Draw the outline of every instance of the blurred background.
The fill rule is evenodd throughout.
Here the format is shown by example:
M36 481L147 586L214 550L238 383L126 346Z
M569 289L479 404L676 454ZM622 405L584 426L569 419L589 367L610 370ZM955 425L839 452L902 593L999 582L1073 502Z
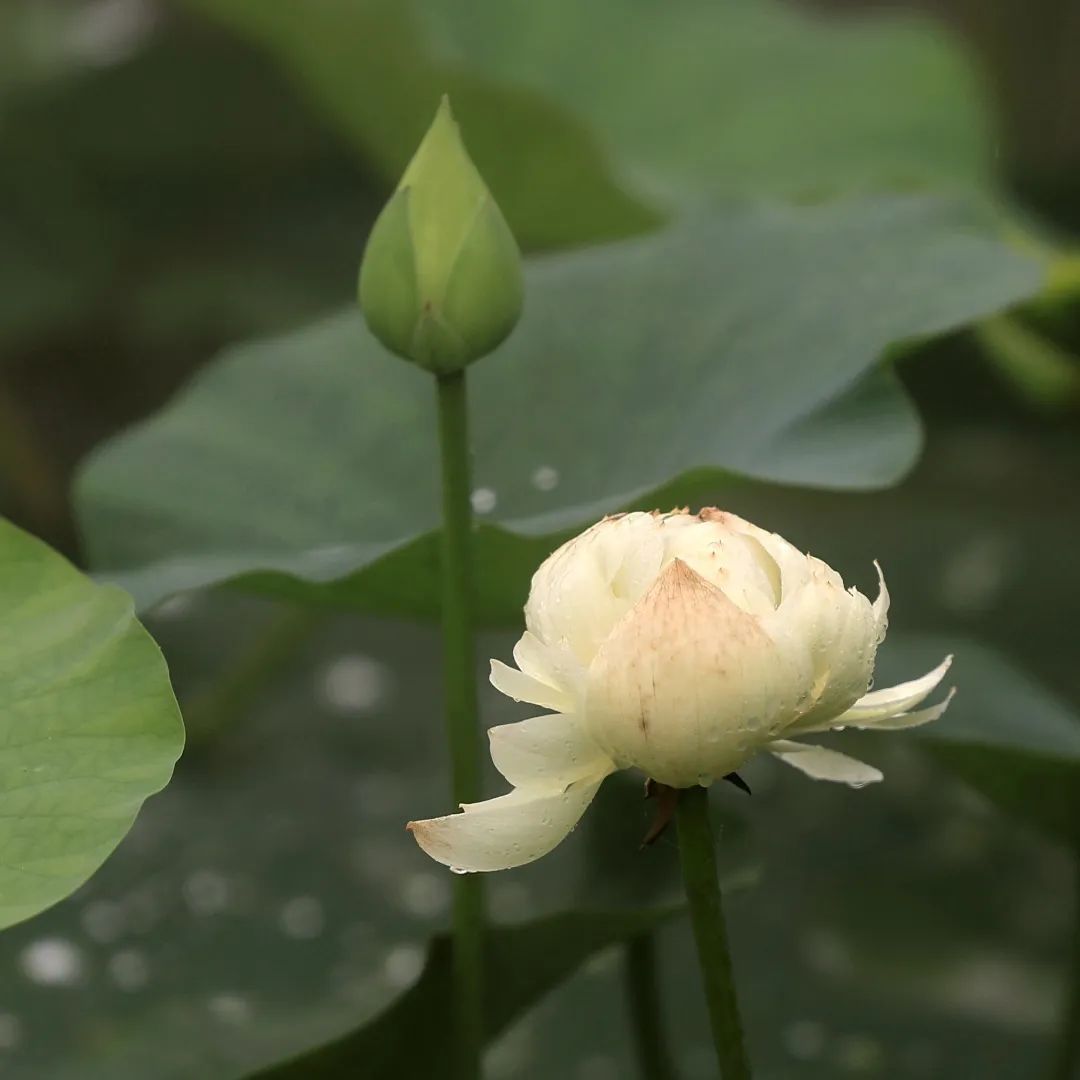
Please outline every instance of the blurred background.
M870 556L888 571L896 630L976 638L1010 658L1037 707L1067 713L1080 705L1074 606L1079 597L1080 263L1069 247L1080 222L1080 8L1076 0L833 1L811 5L626 1L568 15L569 7L322 0L309 8L268 0L4 0L0 7L0 509L84 565L69 492L77 465L101 441L158 409L225 345L292 328L350 301L366 232L428 119L437 91L451 89L471 148L528 252L581 246L650 230L681 205L764 199L816 201L874 190L931 190L979 204L1024 245L1053 248L1049 287L1021 309L907 350L898 371L926 423L926 453L902 486L868 496L743 485L735 509L826 558L859 587L871 588ZM0 1072L43 1080L230 1079L372 1016L419 974L425 939L448 920L449 877L402 839L405 819L439 809L447 773L440 732L436 630L217 591L174 596L146 618L166 653L189 727L189 747L173 786L150 802L122 848L76 897L1 938ZM1020 818L1007 815L904 737L866 745L888 782L864 793L813 785L764 761L748 770L754 798L718 791L736 958L761 1077L1036 1077L1049 1061L1076 909L1075 856ZM636 779L621 776L605 790L573 838L542 863L491 881L495 914L512 920L576 905L598 907L668 899L678 886L672 842L636 851L649 816ZM618 951L600 957L503 1037L490 1054L491 1076L608 1080L633 1074ZM674 925L660 935L666 1016L682 1076L713 1075L687 929ZM485 725L522 716L484 686ZM489 633L481 656L507 656L512 636Z

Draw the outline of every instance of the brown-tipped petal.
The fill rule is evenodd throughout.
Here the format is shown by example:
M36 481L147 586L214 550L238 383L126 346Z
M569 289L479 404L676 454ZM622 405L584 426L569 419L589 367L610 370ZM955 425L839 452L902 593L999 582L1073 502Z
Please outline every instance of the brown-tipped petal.
M752 617L680 559L674 559L633 609L617 624L590 667L587 681L585 722L598 744L621 766L634 765L661 782L684 788L732 772L769 737L777 717L791 712L804 682L791 660Z

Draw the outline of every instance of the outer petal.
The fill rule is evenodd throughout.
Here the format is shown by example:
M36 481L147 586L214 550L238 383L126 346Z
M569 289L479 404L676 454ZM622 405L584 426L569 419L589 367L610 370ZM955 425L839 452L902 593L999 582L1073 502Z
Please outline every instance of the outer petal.
M494 727L488 730L491 757L496 769L516 788L526 787L564 790L571 782L611 770L614 766L587 734L576 716L557 714L537 717L516 723Z
M531 862L550 852L574 827L595 795L608 770L575 782L564 790L538 789L518 789L506 795L485 802L463 805L461 813L428 820L410 822L407 826L422 849L434 859L458 871L481 872L507 869Z
M814 669L813 690L809 701L788 731L793 734L820 729L853 704L866 689L872 674L887 604L879 591L879 603L875 605L855 589L845 589L841 577L825 564L811 557L809 577L783 600L775 615L764 622L766 629L780 640L785 637L807 649Z
M758 621L678 558L665 569L651 589L615 628L589 668L584 719L590 734L620 767L635 765L657 780L675 787L687 787L731 772L771 737L794 711L808 687L808 669L800 663L801 653L783 649L763 631Z
M903 712L870 721L864 720L852 720L849 726L876 731L901 730L918 726L937 720L943 715L955 694L955 688L951 688L943 701L934 706L910 712ZM844 727L842 716L837 722L837 726Z
M852 707L836 719L835 724L854 727L871 726L880 727L882 721L896 717L922 703L925 699L940 683L951 665L953 657L949 655L934 669L920 678L866 694L857 700Z
M490 682L500 692L518 701L523 701L560 712L573 710L575 703L574 696L566 691L509 666L498 660L491 660Z
M766 749L784 762L798 769L814 779L848 784L855 789L883 779L883 774L875 768L843 754L822 747L786 740L779 740L768 744Z

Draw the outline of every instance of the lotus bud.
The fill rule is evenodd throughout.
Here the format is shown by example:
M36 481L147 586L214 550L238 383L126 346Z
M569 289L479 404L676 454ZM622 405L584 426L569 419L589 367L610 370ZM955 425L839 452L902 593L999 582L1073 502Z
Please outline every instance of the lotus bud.
M632 767L666 788L680 789L738 777L736 769L762 751L812 777L860 787L883 778L878 770L833 750L802 741L804 737L850 727L881 731L913 727L940 718L952 694L930 707L920 707L945 676L951 657L919 679L869 692L878 647L886 634L889 597L879 570L879 596L871 602L825 563L798 550L786 540L730 513L709 509L700 512L634 513L606 518L554 552L535 573L525 611L526 630L514 648L514 667L492 660L491 683L502 693L550 712L489 731L492 761L513 789L499 798L462 807L463 812L408 825L421 847L435 859L464 872L496 870L527 863L550 851L573 829L607 774Z
M466 151L446 97L393 195L373 225L360 271L359 300L369 328L389 350L439 375L456 372L495 349L513 329L522 311L523 291L520 253L506 221Z

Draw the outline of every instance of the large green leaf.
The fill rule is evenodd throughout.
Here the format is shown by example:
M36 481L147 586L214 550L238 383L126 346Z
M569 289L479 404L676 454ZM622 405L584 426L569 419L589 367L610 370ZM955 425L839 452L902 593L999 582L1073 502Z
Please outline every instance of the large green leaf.
M591 132L575 116L545 96L520 86L491 80L432 56L408 7L397 0L308 0L301 6L290 0L188 0L189 5L225 23L271 52L294 77L308 98L346 135L387 182L396 182L430 122L441 95L449 93L472 155L524 248L554 247L637 233L658 224L658 215L635 198L613 176Z
M0 523L0 746L0 928L21 921L64 898L92 874L127 832L144 799L166 785L182 746L182 727L163 659L156 645L134 618L130 599L118 590L93 584L47 547L5 521Z
M941 762L1016 817L1080 849L1080 719L1062 702L994 651L969 641L929 636L892 643L884 650L880 679L883 685L929 667L949 651L957 656L949 678L959 689L945 717L922 730L926 745Z
M441 936L430 947L423 973L413 987L384 1012L358 1030L298 1058L253 1074L266 1080L342 1080L356 1076L359 1064L368 1079L444 1075L453 1056L452 1000L453 992L451 941ZM491 1041L546 993L570 976L586 959L606 947L649 930L673 915L673 909L595 913L573 912L518 925L493 927L488 944L485 985L488 989L485 1036Z
M638 500L659 503L686 497L721 471L767 480L859 490L893 482L914 461L920 442L918 421L890 375L870 372L892 342L942 332L1018 299L1038 285L1039 268L977 233L966 214L949 205L916 199L881 199L842 206L744 211L690 222L648 238L537 261L528 270L526 316L506 346L475 369L471 396L476 484L497 502L477 537L485 618L511 612L520 602L529 574L558 531ZM438 522L431 379L383 352L350 311L283 338L235 349L202 374L170 409L92 455L78 482L79 513L92 564L120 579L146 605L173 591L255 575L300 597L326 593L325 584L348 579L347 589L329 596L372 611L424 614L435 607L432 531Z
M378 162L398 161L414 144L422 126L415 109L428 112L438 83L458 100L462 90L476 84L502 96L503 103L470 116L472 102L454 101L488 176L486 149L494 149L492 183L518 167L522 149L540 150L519 106L528 87L588 121L614 153L623 173L676 194L779 192L798 195L928 182L986 188L992 168L988 124L971 66L959 47L926 20L902 16L827 21L773 0L612 0L531 2L527 0L417 0L411 5L380 0L313 0L300 6L287 0L188 0L269 47L292 71L312 97ZM593 196L581 175L560 194L570 207Z
M901 16L824 19L779 0L675 0L671 3L556 0L538 5L525 0L482 0L467 7L445 0L419 0L419 7L441 28L447 48L484 72L538 87L586 117L620 159L674 192L806 195L930 184L969 188L989 187L992 173L991 139L974 72L960 48L927 20Z

